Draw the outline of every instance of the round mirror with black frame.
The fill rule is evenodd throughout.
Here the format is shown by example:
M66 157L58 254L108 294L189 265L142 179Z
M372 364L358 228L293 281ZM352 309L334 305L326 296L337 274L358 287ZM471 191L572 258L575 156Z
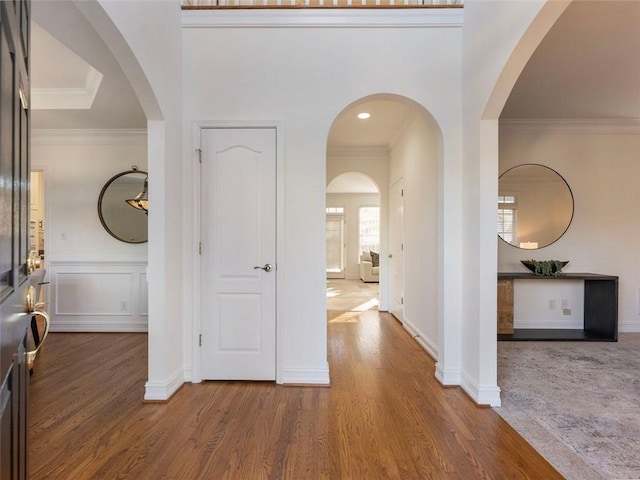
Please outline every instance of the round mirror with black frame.
M538 249L551 245L564 235L571 223L574 211L574 200L572 192L566 180L556 171L546 166L537 164L523 164L511 168L499 176L498 217L498 235L504 241L515 247L525 249Z
M116 239L128 243L144 243L148 241L147 211L137 206L142 195L146 196L147 172L141 171L134 167L130 170L116 174L106 182L100 193L98 200L98 212L101 223L107 232Z

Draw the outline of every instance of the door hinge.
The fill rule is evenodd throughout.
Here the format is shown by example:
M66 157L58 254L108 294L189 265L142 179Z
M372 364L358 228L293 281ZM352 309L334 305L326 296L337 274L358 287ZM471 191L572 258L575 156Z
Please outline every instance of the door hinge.
M402 306L404 302L404 298L402 297L401 297L401 302Z
M198 247L198 252L201 256L202 252L202 242L199 242Z
M401 251L403 251L404 250L403 243L401 243Z
M201 165L202 161L202 150L199 148L197 148L195 149L198 154L198 160Z
M199 334L199 346L202 347L202 334Z
M401 189L401 197L405 196L404 195L404 189Z

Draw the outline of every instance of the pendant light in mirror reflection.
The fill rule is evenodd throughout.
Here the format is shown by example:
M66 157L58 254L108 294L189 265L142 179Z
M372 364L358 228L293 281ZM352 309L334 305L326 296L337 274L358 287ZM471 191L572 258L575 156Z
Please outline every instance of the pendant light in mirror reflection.
M574 199L569 185L559 173L547 166L535 164L524 164L513 167L502 174L499 178L498 211L498 234L503 241L521 249L533 250L545 247L555 242L565 234L572 220L574 209Z
M127 204L137 209L142 210L147 214L148 212L148 177L149 176L145 177L143 189L135 198L125 200Z
M147 242L148 176L147 172L141 171L134 165L131 170L117 173L106 182L100 193L98 201L98 212L101 223L107 232L113 237L123 242L130 243L142 243Z

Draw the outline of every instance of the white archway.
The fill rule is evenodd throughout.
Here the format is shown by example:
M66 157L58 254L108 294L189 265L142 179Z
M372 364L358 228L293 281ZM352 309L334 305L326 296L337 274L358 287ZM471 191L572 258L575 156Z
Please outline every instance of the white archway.
M404 303L403 324L421 346L437 360L440 369L449 360L444 342L445 331L455 326L458 320L450 317L445 324L445 313L452 308L445 303L458 295L444 296L445 284L455 267L444 268L443 256L451 255L450 230L442 226L448 217L442 212L457 201L449 203L448 196L457 194L457 188L447 189L445 184L449 179L446 173L441 129L429 111L413 100L403 96L391 94L376 94L359 99L345 107L335 119L329 133L327 155L327 183L347 172L356 171L366 174L379 186L381 197L381 218L383 229L388 225L390 185L399 179L404 179L405 227L404 254L408 259L404 273ZM355 129L350 135L342 135L335 129L346 128L360 109L372 109L372 117L386 114L381 110L386 102L399 108L390 110L389 116L402 115L402 108L406 112L404 117L389 127L394 131L386 138L384 130L374 126L376 143L366 144L367 136ZM389 236L386 230L382 236L380 261L381 273L380 310L388 310L390 302L388 280L385 276L388 271ZM346 137L357 137L354 147L343 143ZM460 355L454 351L449 351L450 356ZM332 136L338 137L338 142L332 142Z

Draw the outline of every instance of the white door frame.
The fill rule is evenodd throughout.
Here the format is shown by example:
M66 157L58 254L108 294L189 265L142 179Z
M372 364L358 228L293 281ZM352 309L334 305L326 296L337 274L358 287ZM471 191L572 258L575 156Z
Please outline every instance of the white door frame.
M202 382L202 365L200 341L200 335L202 331L202 283L201 260L199 252L199 243L201 238L201 213L200 156L201 134L203 129L228 128L250 129L255 128L274 128L276 132L276 267L275 271L276 279L276 383L283 384L281 353L283 322L283 304L284 252L283 246L284 224L284 123L278 120L270 121L211 121L204 120L192 122L192 141L191 196L191 212L188 218L192 218L191 242L187 242L191 258L187 264L191 264L192 268L191 283L192 281L191 296L187 292L186 299L191 302L191 316L192 320L191 339L191 375L185 372L185 377L195 383Z

